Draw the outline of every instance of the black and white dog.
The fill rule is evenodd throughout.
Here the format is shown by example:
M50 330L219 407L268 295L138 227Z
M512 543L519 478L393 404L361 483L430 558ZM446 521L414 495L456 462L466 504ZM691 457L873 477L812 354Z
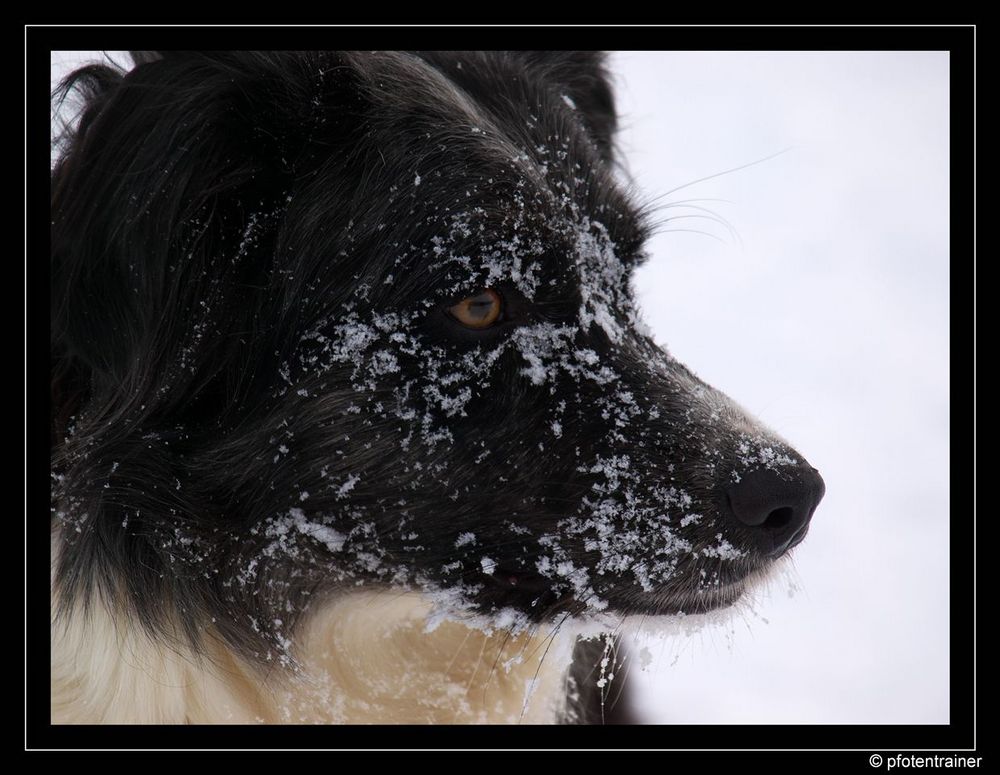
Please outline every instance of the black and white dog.
M734 603L802 538L825 488L819 475L794 449L655 345L637 317L629 277L644 257L646 218L614 176L615 107L601 56L588 52L358 53L326 52L135 52L130 73L99 65L81 69L64 83L86 101L52 175L52 721L58 722L481 722L585 720L588 690L611 679L607 657L576 645L582 629L614 627L626 616L703 612Z

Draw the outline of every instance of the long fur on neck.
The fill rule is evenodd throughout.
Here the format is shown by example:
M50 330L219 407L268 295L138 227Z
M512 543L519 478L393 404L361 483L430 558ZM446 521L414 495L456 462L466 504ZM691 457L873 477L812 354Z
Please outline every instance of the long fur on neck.
M567 673L572 657L573 635L545 630L513 636L502 630L489 633L447 620L429 632L425 631L430 602L415 593L366 593L348 594L326 605L306 623L293 650L299 664L293 669L276 665L269 672L243 662L224 647L220 640L209 637L196 649L149 633L123 612L114 611L96 599L63 615L52 614L52 723L554 723L566 715Z

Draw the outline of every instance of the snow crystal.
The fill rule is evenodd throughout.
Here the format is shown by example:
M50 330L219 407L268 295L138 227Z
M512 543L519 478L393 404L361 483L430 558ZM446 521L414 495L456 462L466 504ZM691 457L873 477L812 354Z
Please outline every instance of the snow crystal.
M340 485L336 492L336 498L345 498L360 480L360 476L354 474L350 474L344 483Z
M784 451L776 448L774 439L763 435L754 435L742 434L737 442L736 449L739 455L739 460L748 471L758 468L777 470L781 467L797 465L801 462Z
M745 556L746 552L738 549L727 540L723 538L722 534L718 533L715 537L718 542L717 546L703 548L701 551L702 556L713 557L728 560L736 559L740 557Z
M316 540L333 552L341 552L347 539L345 535L326 525L310 521L301 508L292 508L285 519L273 523L268 527L267 534L274 537L283 538L289 535L292 530Z

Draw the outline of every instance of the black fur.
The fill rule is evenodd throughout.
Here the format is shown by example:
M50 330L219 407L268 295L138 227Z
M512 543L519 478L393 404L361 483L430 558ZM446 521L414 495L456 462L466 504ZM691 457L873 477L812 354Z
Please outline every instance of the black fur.
M297 623L319 599L362 585L422 589L454 616L487 617L519 627L562 617L706 610L735 600L745 580L805 535L779 539L734 516L729 488L755 470L795 484L812 471L801 457L655 345L639 324L628 282L648 232L645 216L614 176L615 110L602 56L588 52L363 53L307 52L136 52L130 73L94 65L76 72L63 85L84 95L84 109L52 176L53 511L62 546L56 579L63 607L100 597L161 637L182 637L197 646L209 622L233 650L252 662L286 661ZM463 328L446 310L486 286L503 296L502 320L484 332Z

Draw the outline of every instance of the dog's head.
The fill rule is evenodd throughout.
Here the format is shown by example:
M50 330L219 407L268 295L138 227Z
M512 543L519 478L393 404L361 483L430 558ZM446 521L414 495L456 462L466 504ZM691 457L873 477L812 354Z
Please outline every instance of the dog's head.
M92 90L78 133L54 175L53 214L55 405L74 417L55 464L57 515L67 542L59 577L68 597L94 583L155 619L166 605L187 613L194 632L209 614L233 642L262 654L318 596L364 585L419 589L464 615L488 615L514 626L571 612L698 612L733 602L755 576L802 539L823 490L822 480L796 451L656 345L638 318L630 275L644 257L645 219L613 173L614 106L599 55L512 52L457 54L143 54L127 77L94 68L77 79Z

